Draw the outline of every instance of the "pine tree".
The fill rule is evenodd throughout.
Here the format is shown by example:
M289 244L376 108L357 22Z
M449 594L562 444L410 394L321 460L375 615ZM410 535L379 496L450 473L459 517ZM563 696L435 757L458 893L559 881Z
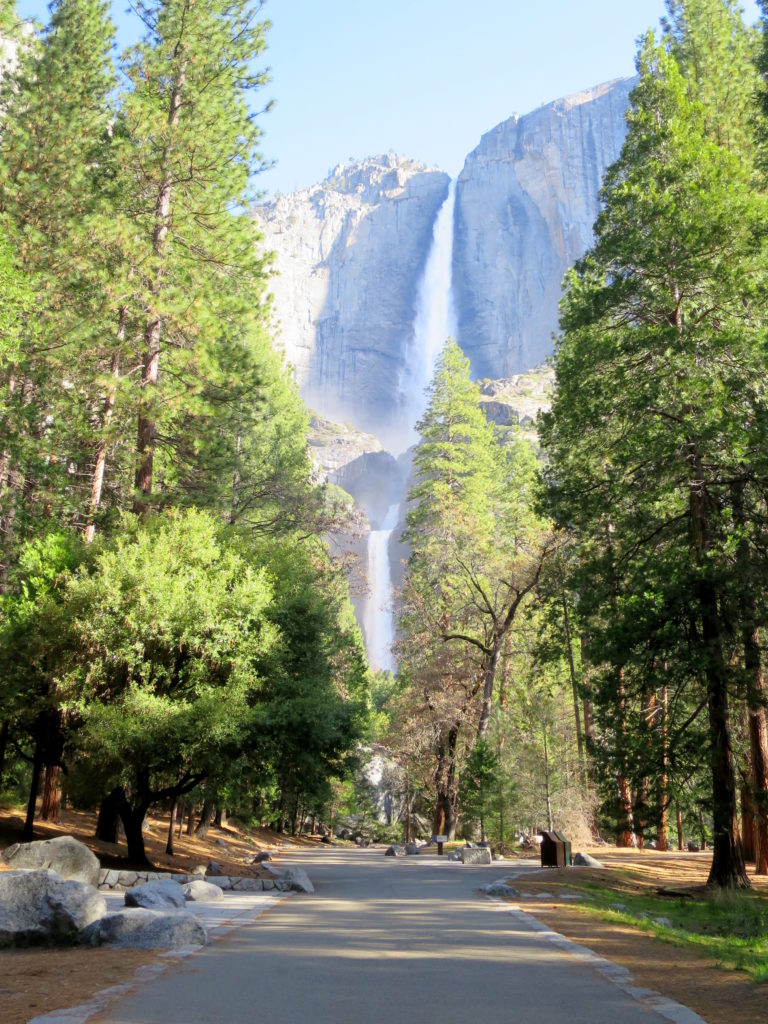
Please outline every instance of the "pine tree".
M256 250L258 236L253 219L243 215L252 196L252 176L263 164L257 148L261 132L247 104L249 94L264 84L265 76L253 67L264 46L266 25L256 20L260 7L249 0L220 0L200 5L191 0L150 0L137 8L147 28L146 39L124 55L121 69L132 87L124 97L125 155L134 183L124 244L137 277L133 303L144 312L141 327L141 373L136 448L135 480L137 508L147 508L153 490L169 473L172 479L179 410L185 413L203 391L208 359L216 359L215 340L227 334L231 344L252 345L252 324L264 287L264 260ZM156 466L160 445L166 451L165 460Z
M619 160L606 176L594 246L568 280L556 360L558 392L542 437L551 460L550 493L557 520L577 530L583 577L600 581L587 589L610 618L606 656L620 679L630 657L654 666L666 659L685 677L696 681L708 709L715 852L709 882L719 886L747 886L737 830L728 697L734 681L729 639L730 609L741 584L732 556L737 529L731 507L732 484L762 475L765 449L764 361L757 340L763 321L765 279L761 235L767 214L765 199L752 188L752 164L714 138L706 108L693 98L674 58L648 36L637 61L641 81L631 96L628 137Z
M488 734L497 672L506 638L540 577L549 549L547 529L534 512L538 491L538 465L528 443L517 437L502 443L480 407L478 386L470 380L469 364L454 341L449 341L439 360L429 395L429 406L418 428L422 437L414 457L416 483L411 492L405 537L410 546L400 628L404 636L404 669L413 678L430 678L433 696L426 700L429 717L439 716L438 736L439 820L434 821L436 831L455 829L456 767L459 734L472 721L476 736L484 741ZM445 700L449 690L455 699Z

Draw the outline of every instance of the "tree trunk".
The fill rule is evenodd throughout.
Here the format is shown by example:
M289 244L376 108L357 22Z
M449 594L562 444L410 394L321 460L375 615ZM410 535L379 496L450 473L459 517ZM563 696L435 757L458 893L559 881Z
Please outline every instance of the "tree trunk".
M676 804L676 823L678 842L678 851L684 851L684 838L682 816L681 808L678 801Z
M144 356L141 380L141 400L138 420L137 439L138 463L135 476L136 499L134 505L137 512L145 511L152 490L154 445L156 437L156 410L151 396L157 386L159 365L162 319L160 315L153 315L147 321L144 332ZM153 234L153 254L158 263L154 282L151 288L153 296L159 296L162 286L162 267L160 263L165 247L170 221L170 209L173 179L169 169L165 173L157 194L155 206L155 224ZM183 65L171 90L168 124L171 131L178 125L181 107L181 97L185 82L185 73Z
M553 821L551 801L550 780L550 773L548 749L548 740L547 727L545 724L544 729L544 751L545 773L545 788L546 804L548 827L549 832L553 830Z
M571 684L580 775L584 796L588 799L588 780L584 741L583 739L579 704L578 683L576 675L566 594L564 589L561 593L565 639Z
M742 848L743 847L745 861L756 862L756 838L754 824L754 809L752 804L749 786L743 782L740 788Z
M194 830L194 834L201 838L205 838L208 834L215 808L215 801L205 798L199 821Z
M737 833L736 814L736 795L729 723L728 696L725 665L722 654L720 624L714 610L716 606L710 585L704 581L701 587L702 626L704 649L709 653L706 670L710 737L713 808L713 860L707 885L723 888L749 888L740 840Z
M120 799L118 790L114 790L102 799L99 810L95 834L97 839L110 843L117 844L120 815L119 814Z
M723 652L723 629L718 610L718 596L711 580L707 558L710 547L707 496L703 482L705 477L698 453L694 452L692 459L692 476L689 501L692 539L699 561L699 579L696 587L702 634L701 652L704 657L709 722L713 818L713 859L707 885L721 888L749 888L740 840L737 831L737 803L729 722L727 669Z
M665 685L661 690L661 717L660 721L662 754L662 763L659 781L659 795L660 817L657 835L657 847L659 851L667 851L668 847L668 783L669 779L668 772L669 759L668 742L668 691Z
M118 810L124 829L128 850L128 861L135 867L152 867L151 863L147 857L144 844L143 825L149 806L149 802L144 802L133 808L130 804L123 788L119 786L114 792L118 803Z
M624 683L624 670L622 666L617 670L618 682L618 709L619 719L617 729L619 751L620 767L617 776L618 807L617 824L617 846L621 848L630 848L635 846L635 841L631 791L626 766L626 695Z
M2 791L2 786L8 740L10 728L10 721L6 718L0 726L0 794Z
M226 826L227 820L226 808L222 805L217 805L214 823L217 828L222 829Z
M186 834L191 836L195 831L195 804L192 800L189 805L189 807Z
M753 808L755 859L755 874L768 876L768 729L766 725L763 659L754 600L749 584L748 570L750 558L743 505L743 486L736 484L731 489L735 520L742 529L742 537L738 549L739 564L743 567L745 581L739 591L746 683L746 702L748 711L751 772L753 792L751 801Z
M46 765L44 775L43 794L41 808L41 820L50 821L55 824L59 824L60 818L61 794L61 784L62 770L60 765Z
M496 642L486 665L484 674L483 697L481 712L477 732L477 738L483 740L487 738L490 722L492 706L492 698L496 671L501 654L504 637L500 637Z
M42 752L43 746L41 737L39 733L35 740L35 748L33 757L32 774L25 824L22 832L21 841L26 842L32 841L34 834L33 829L37 799L39 790L39 782L43 764L43 757Z
M85 535L86 543L91 543L95 534L95 518L101 502L108 446L106 437L103 437L98 446L91 482L91 491L88 508ZM117 391L117 384L119 377L119 365L120 351L118 346L113 354L111 364L111 376L113 381L108 388L102 415L102 431L106 432L112 419ZM125 330L127 314L126 306L120 309L117 338L120 347L125 338Z
M748 676L747 698L749 721L749 733L753 792L751 801L754 815L755 849L755 874L768 876L768 731L764 703L764 687L761 652L756 629L750 636L745 636L745 666Z
M170 856L174 856L174 834L177 814L178 800L176 796L173 796L172 799L170 811L170 817L166 849L166 854Z
M437 791L433 827L435 834L446 834L449 840L455 839L457 824L456 751L459 727L454 725L444 737L438 748L438 764L435 777Z

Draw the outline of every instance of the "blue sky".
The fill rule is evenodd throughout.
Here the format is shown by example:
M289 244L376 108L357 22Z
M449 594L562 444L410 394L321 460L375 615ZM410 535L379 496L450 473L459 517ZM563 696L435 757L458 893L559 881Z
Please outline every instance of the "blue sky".
M272 23L265 63L271 68L272 80L262 97L275 99L274 109L262 118L264 154L277 165L261 177L259 185L269 193L303 187L322 180L336 163L392 150L457 175L465 157L483 133L514 113L523 113L553 99L611 79L632 74L636 38L649 27L655 27L664 11L664 0L475 0L470 4L457 0L266 0L263 13ZM122 44L135 35L134 18L125 13L126 0L113 4ZM21 14L46 19L46 4L39 0L19 0ZM754 22L759 14L753 0L744 3L747 22Z

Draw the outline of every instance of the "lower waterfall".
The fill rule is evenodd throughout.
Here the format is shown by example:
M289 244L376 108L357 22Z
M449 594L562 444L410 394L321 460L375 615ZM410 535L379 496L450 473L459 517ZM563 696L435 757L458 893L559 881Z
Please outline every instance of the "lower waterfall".
M367 572L370 591L366 605L364 626L370 665L375 670L395 670L395 659L392 649L394 638L394 619L392 603L389 545L393 531L398 522L400 503L390 506L380 529L371 531L368 540L368 559Z

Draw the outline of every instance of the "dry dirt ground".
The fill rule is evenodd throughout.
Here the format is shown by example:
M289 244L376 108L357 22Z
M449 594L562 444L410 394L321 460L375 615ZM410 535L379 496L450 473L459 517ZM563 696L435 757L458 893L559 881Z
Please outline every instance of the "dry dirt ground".
M768 1022L768 985L756 984L742 974L721 969L708 957L658 939L630 926L606 921L591 915L560 896L578 882L592 882L615 887L618 899L622 891L640 893L666 887L675 889L702 886L706 881L711 859L710 854L668 853L640 850L616 850L603 848L588 850L605 865L605 870L582 869L566 870L543 869L512 884L523 894L550 893L551 899L512 899L508 901L535 915L554 930L591 949L598 954L629 969L640 986L659 991L697 1012L709 1024L731 1024L735 1018L751 1023ZM751 877L754 888L768 895L768 878ZM631 881L616 882L615 868L632 869Z
M0 1021L4 1024L24 1024L32 1018L57 1009L78 1005L103 989L129 981L139 967L156 961L156 953L118 950L73 948L56 949L0 950ZM170 858L165 852L169 818L149 817L150 831L144 835L147 853L157 870L185 871L197 865L217 861L224 875L259 876L259 866L242 864L242 858L267 849L279 863L279 847L287 842L285 838L267 830L257 830L248 835L230 825L222 829L212 827L204 840L176 832L175 841L176 854ZM95 816L84 812L64 811L59 826L38 822L35 827L35 839L42 839L64 834L74 835L93 849L105 867L129 867L124 844L113 845L94 840ZM18 841L23 821L18 811L0 811L0 850ZM217 840L225 842L226 848L217 844Z

